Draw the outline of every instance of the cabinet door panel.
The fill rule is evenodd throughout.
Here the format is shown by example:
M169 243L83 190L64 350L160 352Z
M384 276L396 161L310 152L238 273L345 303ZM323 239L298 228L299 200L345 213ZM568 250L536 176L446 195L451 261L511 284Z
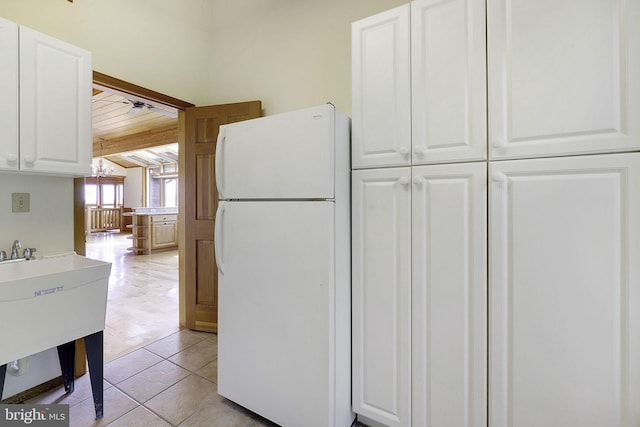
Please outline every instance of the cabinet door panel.
M382 166L397 166L410 165L411 134L410 55L410 8L407 4L352 23L352 107L353 111L352 130L352 168L362 168Z
M92 78L91 56L90 52L25 27L20 27L20 138L21 142L20 169L25 171L46 172L75 175L87 175L91 172L92 142L91 116Z
M635 76L640 74L640 2L599 0L587 2L579 0L544 0L533 2L512 2L505 0L488 0L489 142L492 146L490 156L494 159L517 158L623 151L640 148L640 122L636 119L640 114L640 87Z
M0 170L17 170L18 166L18 47L18 25L5 19L0 18L0 134Z
M410 312L411 308L410 271L410 220L411 210L410 187L410 168L393 168L387 169L353 171L352 190L353 314L353 407L355 412L389 426L410 426Z
M423 0L411 2L412 95L412 124L413 164L420 164L453 161L486 159L486 69L485 38L485 11L484 2L457 0Z
M594 156L497 162L491 166L490 208L490 389L492 397L489 410L491 427L522 426L640 426L640 262L640 154L611 154Z
M412 218L413 224L412 245L412 426L486 426L487 355L486 236L486 208L487 202L486 163L473 163L413 167Z

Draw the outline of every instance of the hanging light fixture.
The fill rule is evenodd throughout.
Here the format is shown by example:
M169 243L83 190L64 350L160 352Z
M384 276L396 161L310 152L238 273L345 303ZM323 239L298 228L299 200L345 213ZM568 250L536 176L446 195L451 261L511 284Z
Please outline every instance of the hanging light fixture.
M103 143L104 139L99 137L100 141L100 156L98 160L98 164L94 174L97 176L104 176L109 174L109 172L107 168L103 163Z

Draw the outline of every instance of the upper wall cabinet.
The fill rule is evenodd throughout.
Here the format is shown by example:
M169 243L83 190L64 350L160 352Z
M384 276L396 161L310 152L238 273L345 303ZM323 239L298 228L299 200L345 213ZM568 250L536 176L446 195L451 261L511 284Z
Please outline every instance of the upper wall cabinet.
M431 163L486 160L486 61L485 38L485 9L483 1L454 0L423 0L411 2L412 136L412 161L414 165Z
M640 1L602 0L585 2L578 0L543 0L532 2L513 2L505 0L488 0L488 91L490 159L521 158L636 150L640 148L640 86L638 79L640 71Z
M411 84L410 57L410 8L407 4L359 21L352 24L352 164L353 168L366 168L384 166L403 166L411 164Z
M356 168L436 163L440 162L482 160L486 159L486 92L485 13L484 2L457 0L420 0L358 21L352 24L353 92L353 105L352 166Z
M18 25L12 22L0 18L0 142L0 170L17 170L18 158L18 130L19 126L18 115L19 102L18 97Z
M2 61L15 61L14 68L2 67L2 85L7 85L7 93L18 94L11 103L3 98L0 102L2 112L8 109L9 115L0 117L1 127L15 128L17 118L18 130L6 135L4 129L0 132L8 138L0 143L0 169L56 175L87 175L91 172L90 168L92 153L91 104L92 69L90 52L22 26L6 23L6 29L13 28L11 32L4 29L4 20L0 22ZM5 32L12 37L12 41L4 37ZM11 73L5 79L5 73Z

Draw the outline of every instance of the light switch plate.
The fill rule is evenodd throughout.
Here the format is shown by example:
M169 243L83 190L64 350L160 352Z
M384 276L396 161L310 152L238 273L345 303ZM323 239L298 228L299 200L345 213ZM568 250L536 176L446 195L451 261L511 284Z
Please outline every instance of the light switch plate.
M30 212L30 193L12 193L12 212L16 213L19 212Z

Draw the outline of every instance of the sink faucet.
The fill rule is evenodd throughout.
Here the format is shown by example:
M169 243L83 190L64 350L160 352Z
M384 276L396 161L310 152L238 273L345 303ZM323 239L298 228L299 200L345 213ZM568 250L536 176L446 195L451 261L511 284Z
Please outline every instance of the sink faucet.
M20 248L21 250L21 245L19 240L15 240L13 243L12 248L11 259L17 259L19 258L19 254L18 252Z

